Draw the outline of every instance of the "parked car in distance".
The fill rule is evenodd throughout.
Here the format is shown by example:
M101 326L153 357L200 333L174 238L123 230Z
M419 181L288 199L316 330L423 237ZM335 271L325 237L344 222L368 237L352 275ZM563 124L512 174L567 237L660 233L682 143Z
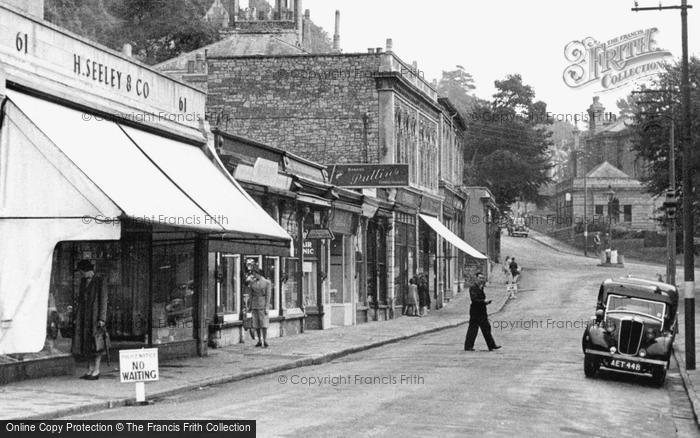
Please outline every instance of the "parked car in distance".
M585 377L593 378L601 367L612 370L630 373L651 375L653 382L659 386L663 385L665 379L677 327L678 292L675 286L661 282L631 277L616 279L608 279L601 284L598 295L595 316L591 318L583 334L582 343Z

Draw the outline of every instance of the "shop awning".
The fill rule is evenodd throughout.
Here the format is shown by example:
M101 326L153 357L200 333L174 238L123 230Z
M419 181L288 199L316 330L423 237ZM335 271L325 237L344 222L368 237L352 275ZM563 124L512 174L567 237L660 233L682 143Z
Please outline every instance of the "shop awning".
M37 352L43 348L53 251L57 243L64 241L117 240L121 238L122 221L127 218L153 225L183 228L206 234L218 242L240 241L252 245L268 245L280 253L285 249L288 256L291 238L226 172L214 154L205 153L203 148L163 138L20 93L8 90L0 125L0 274L0 354Z
M420 218L438 234L447 240L451 244L466 254L474 258L481 259L486 259L487 257L460 238L441 223L436 217L420 214Z
M228 235L232 238L265 239L290 242L291 238L228 174L216 157L209 158L201 148L125 126L20 93L9 91L8 96L57 147L120 208L125 216L147 223L191 229L201 232Z

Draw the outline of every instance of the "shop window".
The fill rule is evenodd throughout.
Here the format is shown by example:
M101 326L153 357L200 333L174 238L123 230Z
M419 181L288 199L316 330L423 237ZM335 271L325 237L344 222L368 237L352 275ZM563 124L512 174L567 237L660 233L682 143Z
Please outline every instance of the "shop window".
M344 256L344 246L345 240L343 235L337 234L331 244L330 278L330 302L335 304L344 303L345 283L345 274L344 269L345 265Z
M303 304L305 308L317 306L317 298L319 259L318 255L323 245L317 240L304 240L303 247L304 260L302 266L302 280Z
M599 216L603 216L604 214L604 205L595 205L595 215Z
M219 313L234 315L233 320L237 317L240 311L239 301L240 291L240 255L224 254L218 254L217 281L217 304Z
M623 205L624 222L629 223L633 222L632 221L632 205Z
M284 263L283 274L281 282L282 282L283 298L286 310L287 309L299 308L298 289L298 283L297 279L299 274L299 259L295 258L285 258Z
M193 339L194 330L193 323L193 307L195 303L194 276L194 243L168 243L153 244L153 270L152 281L153 301L152 305L153 329L153 343L156 344Z

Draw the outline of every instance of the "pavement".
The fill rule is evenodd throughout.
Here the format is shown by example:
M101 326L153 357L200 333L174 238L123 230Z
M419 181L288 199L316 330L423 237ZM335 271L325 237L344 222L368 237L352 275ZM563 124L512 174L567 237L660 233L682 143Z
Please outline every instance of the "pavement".
M674 343L674 356L677 361L682 380L692 407L697 424L700 426L700 395L698 391L700 391L700 370L696 369L692 370L688 370L686 365L685 326L685 314L683 293L681 289L681 295L678 314L679 322L679 330ZM696 301L695 312L695 324L696 364L698 350L697 346L698 342L698 334L700 334L700 315L698 311L698 306ZM695 295L698 296L699 289L696 281Z
M160 363L160 381L146 383L146 398L152 401L207 387L306 366L322 364L347 355L397 342L424 334L461 326L468 322L469 294L462 292L441 309L432 311L425 317L402 317L393 320L367 323L354 326L307 332L298 335L268 340L270 348L255 348L249 337L246 343L219 349L209 349L209 356L187 358ZM59 376L15 382L0 387L0 419L48 419L83 414L123 406L133 405L135 401L135 385L119 383L118 362L110 367L103 363L102 373L98 381L86 381L78 379L84 370L76 370L75 376ZM489 308L490 314L499 312L508 300L504 284L495 278L485 289L487 297L494 302Z
M692 407L696 423L700 426L700 370L696 369L692 370L688 370L686 366L685 325L684 293L682 285L679 280L677 287L679 288L680 296L678 316L679 325L679 330L674 343L674 357L678 365L682 380ZM582 256L581 251L574 247L544 234L530 230L530 238L541 244L558 252ZM699 351L698 348L698 340L700 340L700 314L696 298L695 315L696 364ZM700 284L697 270L696 273L695 296L700 298ZM631 259L628 262L642 265L647 263ZM677 279L683 278L682 269L677 272Z

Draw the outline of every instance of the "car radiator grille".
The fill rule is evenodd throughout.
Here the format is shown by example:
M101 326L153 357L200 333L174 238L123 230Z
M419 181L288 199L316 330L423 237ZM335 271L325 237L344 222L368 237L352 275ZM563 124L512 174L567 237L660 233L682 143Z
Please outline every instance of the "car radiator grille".
M620 329L619 334L618 349L620 353L633 355L637 354L640 344L643 332L644 326L643 322L628 319L620 321Z

